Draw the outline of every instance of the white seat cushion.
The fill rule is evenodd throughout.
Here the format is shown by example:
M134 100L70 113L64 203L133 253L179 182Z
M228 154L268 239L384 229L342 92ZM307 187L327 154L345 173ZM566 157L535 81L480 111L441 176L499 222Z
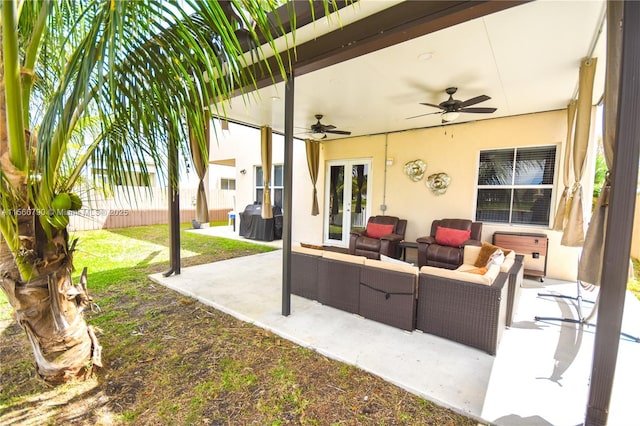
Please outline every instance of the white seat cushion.
M492 285L495 279L501 271L498 265L491 265L485 274L478 274L465 271L471 270L468 265L464 265L456 270L452 270L428 266L424 266L420 268L420 272L423 273L438 276L445 278L472 283L486 285ZM470 266L474 269L479 269L472 265ZM460 270L460 268L465 268L466 270Z

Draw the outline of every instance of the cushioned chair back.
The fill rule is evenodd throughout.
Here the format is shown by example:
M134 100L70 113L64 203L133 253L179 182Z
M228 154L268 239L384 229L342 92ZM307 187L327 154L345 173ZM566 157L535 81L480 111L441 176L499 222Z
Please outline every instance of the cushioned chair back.
M437 227L439 226L447 228L457 229L464 230L471 230L470 239L477 240L481 240L482 226L482 222L472 222L471 220L463 219L444 219L440 220L434 220L432 223L431 232L431 236L435 238Z
M397 217L380 215L381 216L371 216L368 221L368 222L380 224L385 225L394 225L394 229L393 233L404 237L406 229L407 224L407 220L401 220Z
M395 232L394 233L398 235L400 235L404 238L406 230L407 224L407 220L402 219L400 220L399 220L396 226Z

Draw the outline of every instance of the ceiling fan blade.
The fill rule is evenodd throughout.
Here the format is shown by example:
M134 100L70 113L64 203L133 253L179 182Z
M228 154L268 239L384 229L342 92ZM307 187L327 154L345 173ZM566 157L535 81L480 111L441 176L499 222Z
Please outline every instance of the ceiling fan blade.
M422 105L429 106L440 109L441 110L446 110L442 106L434 104L428 103L419 103Z
M350 131L334 130L327 130L324 132L328 133L344 135L350 135L351 133Z
M491 99L489 96L485 95L481 95L476 97L475 97L462 102L458 105L460 109L461 108L464 108L468 106L474 105L481 102Z
M471 113L491 113L495 112L498 108L482 107L474 107L472 108L464 108L459 110L458 112Z
M417 118L429 115L438 114L442 114L442 111L437 111L439 112L434 112L422 114L410 117L405 118L407 119L410 119Z
M331 130L335 129L336 127L333 125L321 125L324 131Z

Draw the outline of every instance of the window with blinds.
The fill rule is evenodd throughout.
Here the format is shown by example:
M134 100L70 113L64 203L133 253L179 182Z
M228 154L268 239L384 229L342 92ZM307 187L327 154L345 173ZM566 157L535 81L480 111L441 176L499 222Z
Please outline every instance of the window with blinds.
M476 215L476 221L544 226L549 226L552 203L552 195L555 178L556 152L556 146L541 146L535 147L486 150L480 152L478 171Z

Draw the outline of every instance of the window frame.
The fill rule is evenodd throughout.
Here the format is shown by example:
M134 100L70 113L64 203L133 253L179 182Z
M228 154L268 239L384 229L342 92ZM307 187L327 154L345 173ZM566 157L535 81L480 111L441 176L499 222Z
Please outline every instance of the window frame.
M236 187L236 180L235 178L221 177L219 182L219 186L220 190L227 191L235 191ZM229 183L233 181L233 188L229 188ZM225 185L222 185L224 181Z
M542 227L549 228L554 218L555 207L556 188L558 183L559 169L559 157L561 153L561 148L559 144L547 144L543 145L512 146L495 148L479 149L476 164L475 191L474 209L473 216L476 221L498 225L532 227ZM529 150L539 150L544 148L554 149L554 161L553 168L552 183L528 184L516 184L517 175L516 172L518 165L518 152ZM548 202L548 220L544 223L538 223L514 221L514 204L516 201L515 192L519 190L530 190L528 189L543 190L550 190L550 194ZM491 151L513 151L513 166L510 184L479 184L482 153ZM508 221L496 221L478 217L478 204L480 197L479 195L481 190L509 190L510 201L509 202Z
M280 163L272 163L271 178L272 182L270 188L272 204L281 208L283 208L282 204L284 192L284 164ZM262 195L258 196L259 192L261 195L264 188L264 180L261 165L254 165L254 177L253 181L255 201L262 203ZM281 181L279 185L276 185L276 168L279 168L281 171L279 176ZM261 175L261 185L258 185L258 176ZM280 196L276 199L276 192L279 192ZM280 200L280 204L275 203L278 199Z

